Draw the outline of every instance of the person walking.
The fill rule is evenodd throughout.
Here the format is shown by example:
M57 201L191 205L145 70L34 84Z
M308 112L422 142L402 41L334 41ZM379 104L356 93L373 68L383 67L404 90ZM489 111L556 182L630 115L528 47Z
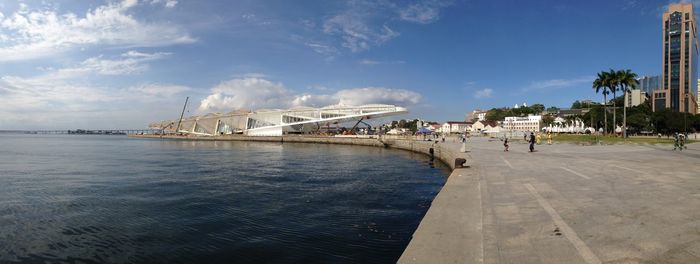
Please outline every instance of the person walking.
M529 148L530 152L534 152L534 147L536 140L536 136L535 138L534 132L531 132L530 135L529 143Z
M552 133L548 133L547 138L547 143L548 145L552 145Z
M679 146L680 150L687 149L687 147L685 145L686 138L685 134L680 134L679 137Z
M508 152L509 150L508 138L506 136L504 139L504 145L503 143L504 148L504 152Z
M683 150L682 149L680 146L680 137L678 133L674 133L676 134L673 134L674 142L674 148L673 150L675 151L677 149Z

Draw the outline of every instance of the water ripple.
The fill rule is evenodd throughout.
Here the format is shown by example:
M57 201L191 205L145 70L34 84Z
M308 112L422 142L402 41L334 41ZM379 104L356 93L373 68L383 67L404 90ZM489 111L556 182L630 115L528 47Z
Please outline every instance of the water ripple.
M351 146L234 142L195 142L128 139L124 137L29 135L1 135L0 141L0 262L38 263L232 263L385 263L397 260L435 195L445 181L445 167L431 168L425 165L426 157L396 150Z

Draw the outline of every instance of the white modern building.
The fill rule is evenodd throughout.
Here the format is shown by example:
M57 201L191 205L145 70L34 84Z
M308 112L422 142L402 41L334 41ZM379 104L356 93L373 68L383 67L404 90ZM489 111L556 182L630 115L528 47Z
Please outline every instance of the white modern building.
M639 89L631 89L629 92L625 93L625 100L624 106L627 107L636 106L646 102L647 98L647 94L643 91Z
M301 107L287 110L273 109L268 109L249 112L245 111L231 112L226 114L216 113L190 117L180 120L171 120L150 124L149 128L160 129L167 133L179 133L206 136L213 136L233 134L241 134L251 136L280 136L286 133L304 133L319 131L322 127L326 127L340 123L353 123L358 124L364 120L407 113L407 108L390 105L375 104L354 107L348 106L331 106L320 108Z
M505 117L505 118L502 124L503 129L514 131L539 131L542 127L542 115L531 115L526 117Z
M469 128L470 123L466 122L453 121L449 121L442 124L441 131L443 133L462 133L466 132Z

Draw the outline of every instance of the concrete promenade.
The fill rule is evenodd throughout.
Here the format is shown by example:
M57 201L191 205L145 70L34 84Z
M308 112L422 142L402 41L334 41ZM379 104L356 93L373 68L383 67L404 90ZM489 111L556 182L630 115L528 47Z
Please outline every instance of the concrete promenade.
M471 156L474 160L471 169L456 169L436 198L399 262L404 263L700 263L700 144L691 144L685 152L674 152L669 145L648 146L626 145L592 146L577 146L569 144L537 145L535 154L527 152L527 146L522 140L511 142L511 152L503 152L502 141L490 141L485 138L473 138Z

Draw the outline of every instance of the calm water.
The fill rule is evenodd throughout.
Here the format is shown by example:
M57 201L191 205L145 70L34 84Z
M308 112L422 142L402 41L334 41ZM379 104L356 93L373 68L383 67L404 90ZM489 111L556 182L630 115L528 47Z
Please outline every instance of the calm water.
M236 142L199 142L135 139L116 136L31 135L0 135L0 263L56 261L96 263L202 263L391 263L397 260L434 197L446 180L447 168L429 168L427 156L396 150L357 146Z

